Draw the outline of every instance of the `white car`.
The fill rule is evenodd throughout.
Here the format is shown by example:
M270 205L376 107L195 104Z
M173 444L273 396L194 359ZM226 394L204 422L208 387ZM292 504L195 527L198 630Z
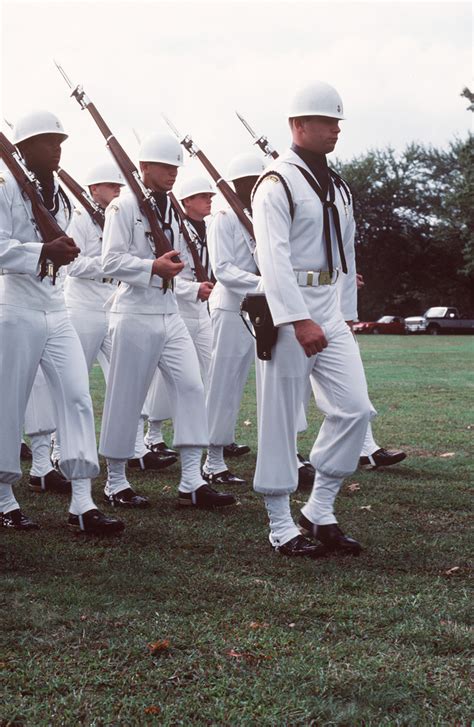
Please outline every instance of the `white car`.
M405 325L406 333L425 333L426 329L426 319L422 316L415 316L411 317L405 318Z

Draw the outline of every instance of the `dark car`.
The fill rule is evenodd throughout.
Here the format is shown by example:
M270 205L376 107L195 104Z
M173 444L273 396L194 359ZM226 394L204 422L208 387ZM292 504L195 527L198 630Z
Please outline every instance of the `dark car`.
M354 324L353 329L355 333L380 334L405 334L405 322L403 317L386 315L374 322L361 322Z

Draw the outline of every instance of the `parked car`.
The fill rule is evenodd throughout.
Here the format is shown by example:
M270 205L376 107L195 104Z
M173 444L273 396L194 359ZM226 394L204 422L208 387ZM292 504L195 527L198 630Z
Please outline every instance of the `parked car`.
M432 307L425 312L424 316L426 323L426 333L433 335L438 335L443 333L474 334L474 320L464 315L460 315L456 307Z
M405 318L405 323L406 333L412 334L417 333L425 333L426 329L426 319L422 316L413 316Z
M405 334L405 322L403 317L386 315L374 322L361 322L354 324L353 329L355 333L380 334Z

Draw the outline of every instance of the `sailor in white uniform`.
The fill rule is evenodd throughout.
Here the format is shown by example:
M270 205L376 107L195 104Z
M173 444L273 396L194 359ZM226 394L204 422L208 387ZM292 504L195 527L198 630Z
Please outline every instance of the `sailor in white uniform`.
M0 525L20 531L35 528L36 524L23 514L13 494L12 485L21 477L20 446L26 407L37 369L41 367L54 400L55 415L62 451L61 471L73 483L68 523L72 528L96 534L114 534L123 530L123 522L104 516L96 507L91 496L91 478L99 474L92 403L89 391L87 370L81 345L67 315L62 286L53 284L53 276L41 276L41 268L73 262L80 250L66 234L46 243L41 240L30 201L26 198L10 172L1 174L0 193L0 268L4 277L0 297L0 410L9 414L0 418ZM64 231L69 221L69 206L59 190L54 174L59 165L62 142L67 138L60 120L48 111L35 111L21 118L13 129L13 142L18 148L27 168L36 176L44 203Z
M356 284L353 236L355 228L350 191L343 180L328 169L325 156L335 148L343 115L342 99L333 87L319 81L308 85L295 96L289 114L293 144L260 179L253 198L253 218L262 284L278 334L271 361L259 361L258 392L258 451L254 488L264 495L270 522L270 543L283 555L314 557L336 549L358 555L360 543L342 533L334 513L334 503L344 478L356 469L369 419L375 414L370 403L359 349L341 311L335 284L339 275L345 275L346 305L356 311ZM309 459L316 470L315 484L297 526L290 515L289 496L297 486L297 465L295 451L297 424L308 376L310 375L317 406L326 415Z
M220 507L235 504L235 498L225 493L218 493L204 482L200 470L202 448L208 445L208 437L204 393L196 352L186 327L179 314L171 280L184 268L183 262L177 261L179 229L167 193L172 189L182 158L181 145L168 134L157 133L143 140L139 156L141 173L145 186L152 190L157 209L158 222L174 249L156 258L148 222L133 194L123 194L107 208L102 259L104 274L121 280L110 313L112 348L109 378L106 392L99 451L107 458L108 478L104 496L111 505L127 507L143 507L149 504L147 499L135 493L126 479L125 468L127 458L133 456L136 434L136 427L155 369L159 367L165 379L173 412L174 430L174 446L179 448L181 460L181 478L178 490L179 506Z

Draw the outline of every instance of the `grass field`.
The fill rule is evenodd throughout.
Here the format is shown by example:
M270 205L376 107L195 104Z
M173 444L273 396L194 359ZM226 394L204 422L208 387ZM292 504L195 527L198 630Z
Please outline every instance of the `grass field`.
M132 474L131 481L153 501L151 510L123 513L128 528L119 540L103 540L70 535L65 526L67 502L59 496L29 494L26 475L16 490L25 511L41 523L41 531L25 534L1 532L3 633L0 659L4 686L0 709L0 726L11 725L469 725L472 717L468 681L469 620L468 553L469 481L474 462L471 446L474 427L472 387L473 339L460 337L359 337L372 399L380 415L373 428L381 445L405 448L408 460L386 471L358 471L347 480L337 503L342 528L361 541L365 549L360 558L330 557L319 561L297 562L274 555L269 548L263 502L250 488L240 495L241 505L224 513L178 511L175 505L179 468L175 465L157 478ZM256 417L253 380L248 384L241 414L238 440L252 445L252 454L234 461L237 472L251 480L255 462ZM301 438L301 452L309 452L320 418L312 406L309 431ZM99 416L104 392L100 372L93 370L95 411ZM93 491L100 502L104 470ZM304 497L296 493L293 506L296 515Z

